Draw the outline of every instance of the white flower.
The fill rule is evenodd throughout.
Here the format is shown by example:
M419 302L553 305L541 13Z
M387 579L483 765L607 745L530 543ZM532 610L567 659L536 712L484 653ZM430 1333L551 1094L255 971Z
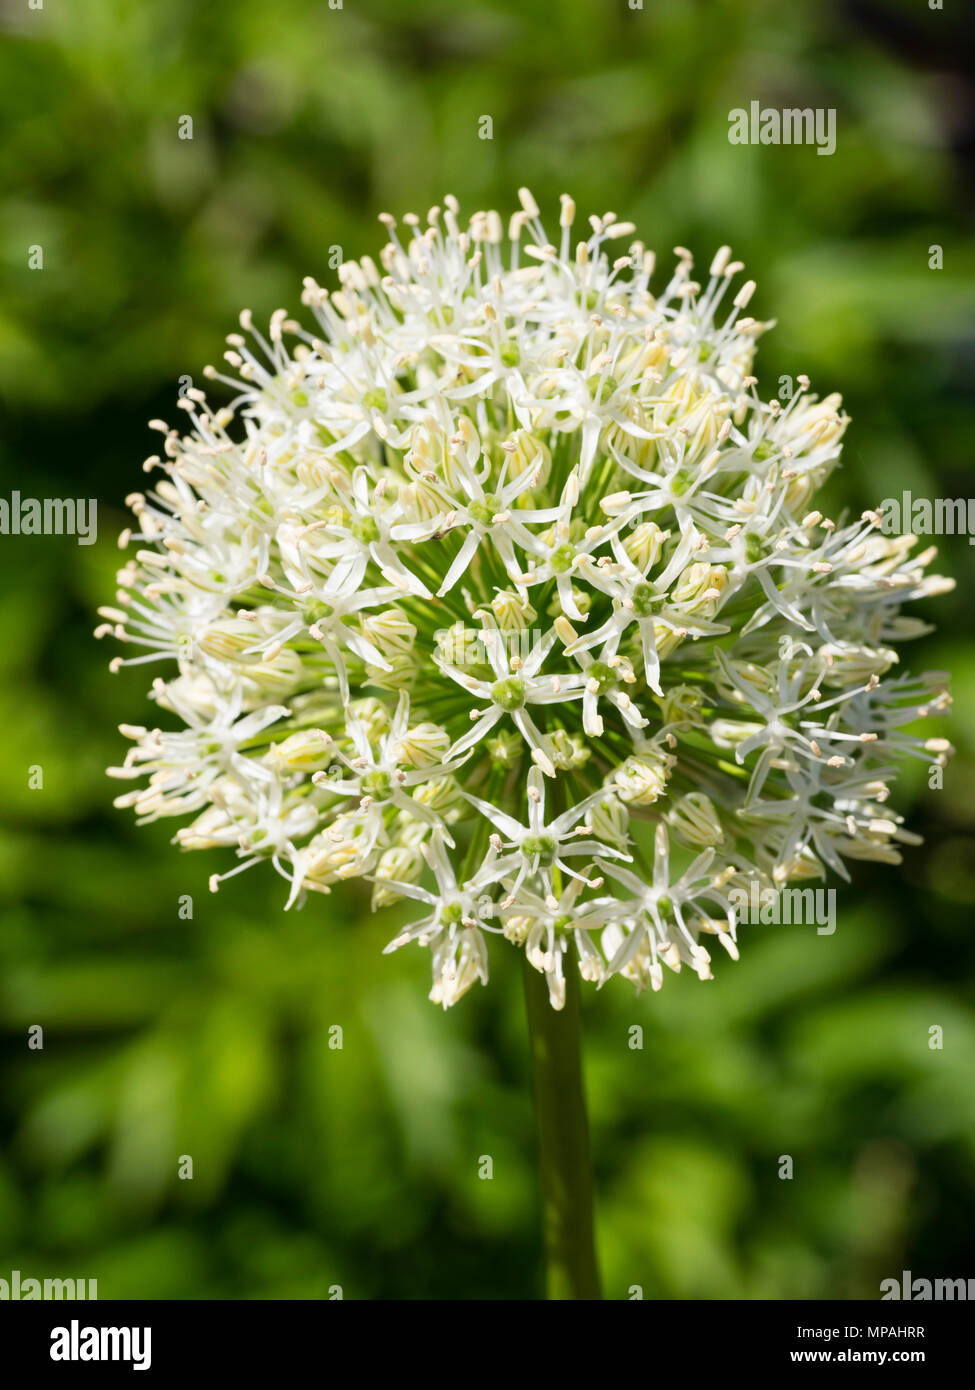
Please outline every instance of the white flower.
M495 882L505 881L506 898L499 904L503 910L515 903L527 876L544 888L546 898L554 904L553 871L558 871L590 888L600 888L602 880L579 873L566 862L570 858L602 856L629 860L631 856L588 837L594 833L590 825L577 825L602 798L602 792L597 792L550 821L546 821L546 781L538 767L529 770L527 782L528 826L470 794L466 798L496 829L489 842L500 858L480 870Z
M579 902L587 883L577 875L558 899L551 896L544 898L525 888L519 894L517 905L501 906L500 912L506 936L523 946L533 967L546 975L552 1008L561 1009L565 1001L565 956L573 944L579 956L579 969L585 979L600 984L607 978L606 965L592 938L606 926L620 910L620 904L610 896Z
M488 972L487 939L524 950L560 1008L569 968L599 987L614 974L659 988L663 964L711 976L707 934L738 957L729 886L840 874L854 858L894 863L913 837L888 801L900 756L944 764L951 746L909 727L948 708L942 675L890 677L902 644L928 630L902 606L951 586L926 572L935 551L881 532L879 512L836 526L813 502L839 457L847 422L838 396L815 397L805 377L788 405L761 401L752 367L764 323L744 313L756 289L723 246L699 283L685 249L665 276L631 226L607 212L573 245L574 203L563 198L557 244L550 243L530 193L507 228L496 212L478 212L462 227L453 197L421 219L383 217L390 239L378 258L345 263L331 293L307 278L301 298L313 321L304 326L279 309L261 333L246 310L224 356L235 376L205 369L233 392L229 405L213 406L196 387L183 400L185 434L154 420L162 445L144 464L155 488L131 495L135 548L97 632L124 644L111 669L168 662L151 695L174 728L122 727L134 746L114 776L141 782L117 799L144 821L185 814L177 843L236 854L232 875L266 859L288 881L288 907L354 876L372 883L374 907L407 899L425 910L389 947L417 942L431 950L434 1000L448 1006ZM654 831L653 869L644 864L645 822ZM672 870L668 825L682 860Z
M394 951L411 941L420 940L432 947L434 982L429 998L448 1007L461 997L475 980L487 981L487 954L483 936L485 905L490 901L484 896L485 882L475 877L459 885L445 850L442 836L435 833L424 846L423 852L435 876L436 892L431 892L414 883L376 879L385 889L426 904L431 910L429 914L392 940L386 948L386 952Z
M493 671L494 680L478 680L466 671L441 661L441 670L466 690L475 700L489 702L489 709L469 711L474 725L450 750L451 761L467 755L507 713L524 739L533 760L550 776L555 776L555 768L549 739L541 732L528 711L531 706L562 705L573 698L582 698L585 687L585 676L578 672L559 673L543 676L538 674L555 641L556 632L554 628L536 642L524 659L514 653L498 629L487 628L479 635Z
M710 978L710 956L694 937L687 920L688 909L702 911L708 902L727 918L727 931L734 940L734 915L709 872L715 856L715 850L709 847L696 857L686 870L676 878L672 878L669 860L669 842L666 826L661 823L656 828L654 846L654 864L651 881L647 884L629 870L613 865L606 865L606 871L633 895L630 904L633 914L625 932L614 931L611 939L616 948L607 966L608 972L623 971L641 950L650 950L649 979L655 989L660 987L661 970L658 958L677 972L683 960L689 962L701 978Z

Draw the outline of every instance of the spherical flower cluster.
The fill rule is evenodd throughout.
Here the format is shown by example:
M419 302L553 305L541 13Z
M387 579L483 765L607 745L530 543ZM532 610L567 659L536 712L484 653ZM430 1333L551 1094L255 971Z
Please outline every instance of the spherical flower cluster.
M802 376L789 400L761 400L752 370L757 338L769 325L744 314L756 287L723 246L699 282L686 249L653 289L655 257L613 213L589 219L589 236L573 243L574 203L562 198L559 243L550 242L529 192L505 229L498 212L477 212L462 229L453 197L421 219L382 217L390 237L378 258L344 263L333 293L307 278L303 296L316 332L277 310L264 335L245 312L224 356L237 377L205 370L235 393L220 407L194 387L178 402L190 418L185 435L157 421L164 448L144 464L156 488L128 499L138 521L137 548L99 631L145 651L119 666L164 662L151 696L178 730L122 726L134 744L115 776L146 781L118 798L144 821L191 816L175 838L186 849L223 848L237 857L226 878L265 858L290 882L289 906L354 876L370 883L374 909L409 898L420 915L389 944L430 948L434 999L447 1007L488 974L487 939L496 935L523 949L560 1008L568 968L599 985L615 974L658 989L665 967L711 977L710 941L737 958L735 890L840 874L852 858L897 863L900 844L914 840L886 800L899 755L944 761L949 745L905 728L948 705L941 675L895 676L896 644L927 629L900 606L950 586L924 573L934 550L914 554L915 538L881 535L879 513L835 524L812 501L838 459L846 421L838 395L817 399Z

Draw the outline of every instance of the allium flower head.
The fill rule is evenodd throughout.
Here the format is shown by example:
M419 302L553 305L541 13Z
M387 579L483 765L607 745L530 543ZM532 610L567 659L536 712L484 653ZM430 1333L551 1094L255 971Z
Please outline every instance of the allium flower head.
M600 985L615 973L658 989L665 967L711 977L710 942L737 957L734 889L840 874L850 858L896 862L909 834L886 800L898 756L944 760L949 745L904 729L947 706L941 675L890 676L899 642L927 630L900 606L950 585L924 572L935 551L881 533L878 513L834 524L812 500L838 460L846 421L838 395L813 396L804 377L788 402L761 399L753 371L757 339L769 325L745 313L756 288L723 246L699 281L687 250L662 274L630 224L606 213L573 243L574 203L562 198L559 237L550 241L530 193L505 228L497 212L478 212L462 228L454 198L421 219L383 217L390 239L377 258L343 264L333 292L307 278L302 296L312 327L275 312L265 334L245 311L224 355L236 377L205 369L234 393L226 405L189 390L185 435L157 421L164 449L145 462L155 490L132 496L138 550L119 575L120 595L99 631L145 651L120 665L163 662L151 693L170 729L122 728L135 743L116 775L142 784L117 799L145 821L190 816L175 838L185 848L222 848L237 861L210 886L266 858L289 883L288 907L354 876L370 883L375 909L407 898L421 914L387 949L415 942L432 952L433 999L448 1006L488 973L488 938L523 949L560 1007L567 968Z

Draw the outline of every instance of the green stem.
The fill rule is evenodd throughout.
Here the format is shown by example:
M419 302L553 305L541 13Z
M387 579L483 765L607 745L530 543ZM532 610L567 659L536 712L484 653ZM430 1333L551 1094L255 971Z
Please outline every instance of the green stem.
M532 1085L538 1132L542 1216L547 1275L547 1297L552 1300L600 1299L601 1295L593 1230L593 1184L580 1046L579 977L573 955L567 959L565 1006L558 1012L550 1006L546 978L524 960L525 991L531 1055Z

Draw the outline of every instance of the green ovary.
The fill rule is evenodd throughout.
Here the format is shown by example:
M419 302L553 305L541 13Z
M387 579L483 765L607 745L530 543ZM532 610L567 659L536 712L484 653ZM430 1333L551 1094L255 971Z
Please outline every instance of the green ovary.
M510 713L524 708L526 692L524 681L518 677L510 677L498 681L491 687L491 697L494 703Z

